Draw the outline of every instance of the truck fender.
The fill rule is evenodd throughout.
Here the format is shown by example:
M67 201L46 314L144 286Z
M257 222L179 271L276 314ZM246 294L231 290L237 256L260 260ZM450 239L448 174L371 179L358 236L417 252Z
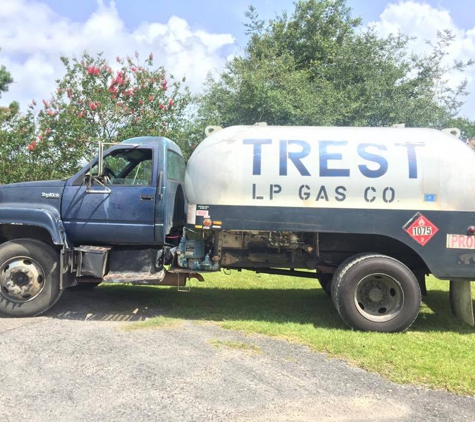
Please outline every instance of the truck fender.
M60 270L60 290L75 284L75 279L74 274L70 271L72 259L72 247L68 241L62 220L59 212L56 208L50 207L34 208L14 207L11 206L7 207L0 207L0 225L27 226L38 227L47 231L51 237L52 243L62 247L59 260Z
M56 245L63 245L67 246L67 242L66 235L59 212L53 208L36 208L10 207L0 207L0 224L21 225L35 226L45 229L51 236L52 242Z

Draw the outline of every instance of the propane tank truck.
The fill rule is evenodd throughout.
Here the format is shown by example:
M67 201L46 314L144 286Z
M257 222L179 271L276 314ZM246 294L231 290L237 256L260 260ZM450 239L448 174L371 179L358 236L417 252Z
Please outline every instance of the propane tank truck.
M422 294L426 293L425 276L429 274L450 281L450 300L454 314L473 326L474 320L470 282L475 278L475 199L470 190L475 178L475 152L450 133L431 129L314 127L276 127L259 124L253 126L207 127L207 137L195 150L186 166L179 147L169 139L158 137L133 138L104 150L101 143L98 157L68 180L28 182L0 186L0 314L15 317L40 315L54 305L65 288L91 288L103 281L109 282L184 286L190 278L203 279L200 273L229 269L314 278L327 291L344 323L356 330L394 332L407 330L418 316Z

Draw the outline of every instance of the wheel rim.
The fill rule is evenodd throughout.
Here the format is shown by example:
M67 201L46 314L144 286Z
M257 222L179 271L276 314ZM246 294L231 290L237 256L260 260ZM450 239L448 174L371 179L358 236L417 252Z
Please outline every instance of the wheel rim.
M40 294L44 287L45 273L39 263L29 257L14 257L4 263L0 269L0 282L1 294L10 301L20 303L32 300Z
M354 298L356 307L359 313L368 320L375 322L386 322L396 317L400 312L404 304L404 292L401 285L398 280L386 274L380 273L375 273L367 276L360 280L356 286Z

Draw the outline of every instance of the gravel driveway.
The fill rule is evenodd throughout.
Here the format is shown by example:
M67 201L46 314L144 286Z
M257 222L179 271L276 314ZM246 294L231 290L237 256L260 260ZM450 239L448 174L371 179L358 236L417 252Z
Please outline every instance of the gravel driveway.
M25 319L0 318L0 421L164 421L471 421L475 420L475 399L409 386L399 386L337 360L312 352L306 347L260 336L249 336L222 329L216 325L186 321L179 325L154 329L128 331L124 329L132 321L160 313L158 309L133 309L120 301L109 301L106 292L99 290L86 293L66 292L58 305L45 316ZM249 349L240 347L243 343L249 345Z

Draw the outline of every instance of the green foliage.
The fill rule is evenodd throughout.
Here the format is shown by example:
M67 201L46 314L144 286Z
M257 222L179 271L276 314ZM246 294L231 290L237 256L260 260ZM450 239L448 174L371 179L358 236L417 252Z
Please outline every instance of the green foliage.
M36 142L34 136L35 131L34 116L30 110L24 117L19 112L19 104L16 102L12 102L9 107L0 108L0 183L11 183L26 180L30 180L41 173L39 169L35 166L35 161L26 145Z
M380 39L372 29L361 30L361 20L353 18L345 0L305 0L296 2L294 12L290 17L285 13L266 23L259 19L256 9L251 7L246 15L249 21L246 25L250 37L245 56L232 59L220 75L208 78L205 91L200 100L199 114L204 125L209 124L227 126L238 124L252 124L261 120L274 125L386 126L403 122L408 126L445 127L457 114L462 104L461 99L466 93L466 81L454 88L448 84L447 77L449 71L462 71L473 62L457 62L448 67L444 64L453 36L449 31L440 32L437 41L427 54L416 55L409 53L410 39L403 34Z
M34 129L33 119L30 116L26 117L19 116L19 102L13 102L8 106L4 107L0 107L0 183L7 183L21 180L29 175L29 166L31 161L25 151L25 138L29 138ZM14 80L4 66L0 66L0 93L8 91L8 86Z
M452 120L448 126L460 129L461 133L461 139L467 141L471 139L475 140L475 121L472 121L466 118L461 117L457 117Z
M8 85L13 82L13 79L10 74L6 69L4 65L0 66L0 98L1 96L1 92L4 92L8 91Z
M313 0L295 2L295 9L291 18L285 13L273 20L266 26L259 19L256 9L251 7L246 15L250 22L247 26L248 32L251 37L246 50L249 55L256 57L273 50L276 54L289 53L295 60L297 70L310 69L312 78L318 78L320 73L332 65L345 41L354 34L354 29L361 25L361 19L352 17L350 8L346 7L346 0Z

